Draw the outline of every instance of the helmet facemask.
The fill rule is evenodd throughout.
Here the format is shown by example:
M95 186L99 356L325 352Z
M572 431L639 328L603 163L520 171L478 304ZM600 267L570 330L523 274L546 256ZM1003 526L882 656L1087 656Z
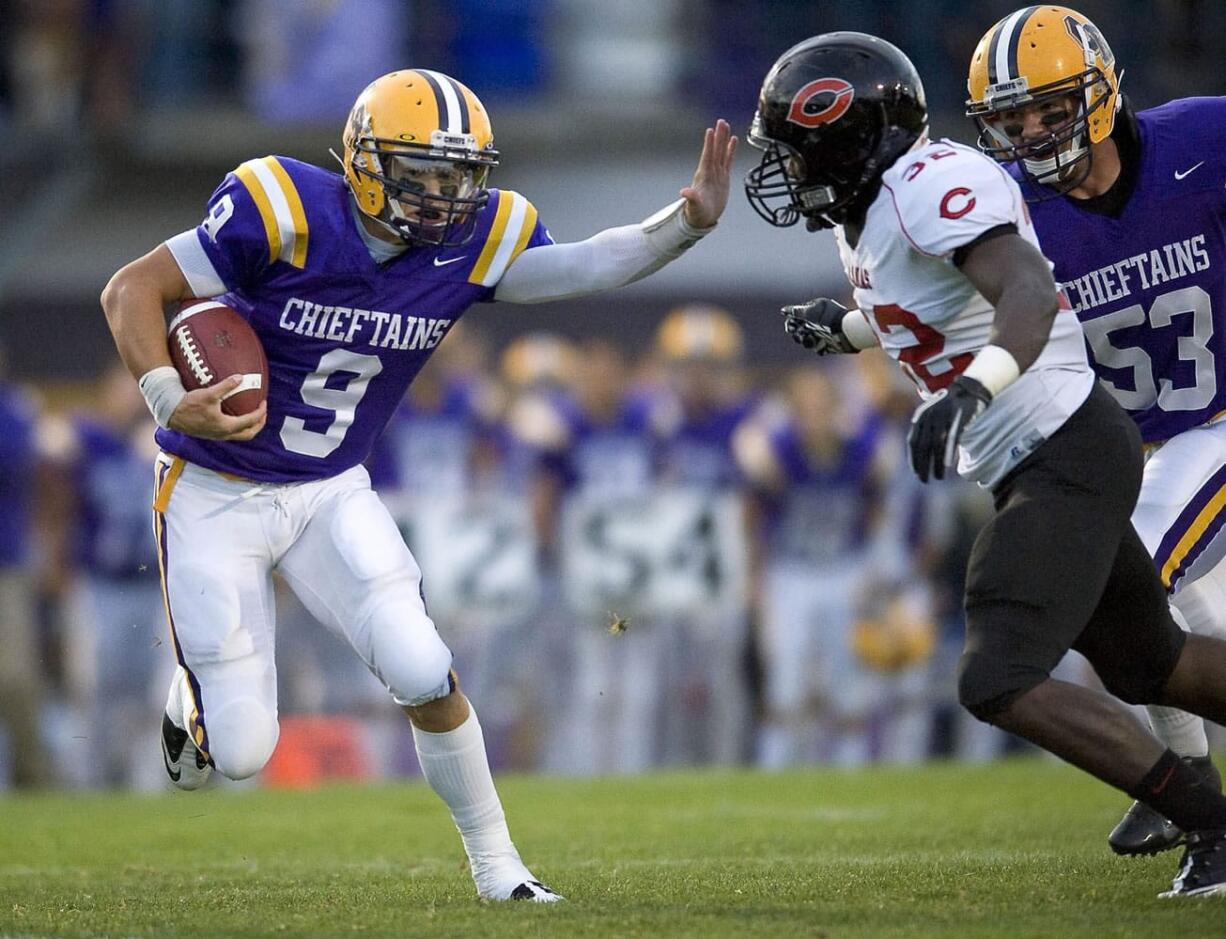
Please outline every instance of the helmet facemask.
M489 194L486 187L491 163L436 155L426 148L397 146L367 138L354 142L352 168L354 173L381 188L383 196L381 209L371 216L408 243L436 246L459 246L472 238L478 212L488 203Z
M810 230L832 227L836 223L827 217L850 200L839 196L836 181L822 182L810 181L803 157L786 144L761 135L760 120L756 115L748 137L750 144L764 151L759 164L748 172L745 181L745 189L751 205L764 220L777 227L790 227L805 217Z
M1019 93L993 96L989 92L983 103L972 103L967 109L979 128L978 145L982 152L1001 162L1016 162L1029 182L1049 189L1051 196L1062 195L1080 185L1090 173L1091 165L1090 124L1094 111L1107 105L1109 98L1104 94L1096 95L1091 103L1092 91L1100 79L1095 68L1078 75L1073 84L1027 92L1023 80L1013 83L1019 85ZM1019 142L1022 119L1010 120L1008 112L1041 106L1062 100L1070 102L1070 110L1052 110L1043 113L1042 121L1051 128L1046 135L1037 139Z
M790 227L804 216L808 232L812 232L844 224L865 209L877 192L880 175L899 155L926 138L926 127L917 135L889 124L883 108L883 130L875 141L871 141L867 160L862 152L850 151L843 155L832 149L825 166L809 168L803 156L791 146L766 135L760 114L756 114L747 137L749 144L765 151L759 165L748 172L745 182L747 197L760 216L777 227ZM860 173L840 172L843 168L860 166Z

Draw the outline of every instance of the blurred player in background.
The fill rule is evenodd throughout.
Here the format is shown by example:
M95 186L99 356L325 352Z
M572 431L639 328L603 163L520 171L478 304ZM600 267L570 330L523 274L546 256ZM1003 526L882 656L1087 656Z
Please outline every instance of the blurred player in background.
M566 633L556 638L573 654L573 666L566 670L569 707L559 715L564 728L546 762L550 768L573 773L628 773L648 770L657 759L662 687L668 679L661 629L656 617L635 615L624 634L611 635L607 629L610 608L619 606L619 600L602 601L606 591L638 593L640 569L609 543L607 521L615 518L624 520L649 504L654 491L656 454L650 400L632 394L627 382L631 369L619 347L607 340L590 340L580 345L573 397L555 397L553 414L541 425L555 427L556 446L542 453L542 474L556 496L555 517L547 524L557 533L559 554L562 560L593 548L607 550L609 559L594 582L565 574L564 609L568 612Z
M1226 422L1226 320L1226 98L1190 98L1135 113L1120 92L1121 72L1102 33L1080 13L1059 6L1028 6L1002 19L983 36L970 64L968 113L979 124L981 150L1006 163L1021 186L1039 239L1084 328L1095 373L1139 426L1147 452L1143 481L1133 521L1187 627L1197 633L1226 637L1226 538L1217 538L1226 519ZM1202 719L1168 707L1149 707L1154 733L1220 789L1221 779L1210 758ZM1121 854L1153 854L1183 842L1182 831L1138 801L1108 837L1112 849Z
M749 141L765 152L745 184L758 213L777 226L805 219L810 231L832 226L859 310L822 299L788 311L786 326L794 338L820 353L845 353L879 344L914 378L923 400L913 417L908 450L919 479L941 478L958 455L958 472L993 490L997 512L980 533L970 559L966 591L966 645L959 672L960 701L976 716L1023 737L1138 798L1190 833L1184 861L1167 897L1226 892L1226 797L1137 722L1126 708L1106 694L1049 677L1070 646L1086 655L1111 693L1129 703L1161 703L1226 720L1226 641L1183 632L1171 616L1162 582L1129 519L1140 487L1142 464L1137 428L1093 377L1077 320L1065 310L1035 236L1018 184L997 165L972 149L947 141L929 142L923 87L909 60L891 44L858 33L831 33L801 43L781 56L764 82Z
M52 474L58 496L51 524L46 526L47 567L66 581L60 598L64 608L66 670L73 699L81 711L89 758L76 767L80 783L152 789L162 774L160 759L143 738L149 709L164 692L172 665L163 646L166 628L156 546L147 511L154 495L150 464L157 455L152 421L143 399L124 365L117 361L104 374L92 407L49 422L43 433L47 472Z
M878 456L882 418L845 400L829 368L806 367L788 375L783 413L768 410L741 425L735 439L738 462L755 498L761 586L750 591L758 600L759 647L763 666L766 703L757 764L772 769L819 760L840 765L860 765L872 757L867 724L872 704L864 665L853 653L853 625L879 571L871 555L882 517L885 484Z
M678 200L640 224L608 229L579 244L555 244L525 197L485 185L498 160L488 116L473 92L445 74L405 69L381 77L361 92L345 127L342 175L280 156L250 160L228 175L210 199L204 221L119 270L103 292L102 303L118 347L160 426L155 525L179 670L167 702L162 739L167 771L180 788L198 788L214 767L230 778L250 777L265 765L278 739L271 574L278 572L316 618L345 638L410 717L424 776L453 812L481 898L553 901L558 895L532 877L513 846L488 766L481 728L451 669L452 656L425 610L420 571L361 465L416 374L455 320L474 303L495 300L530 303L587 294L633 282L678 257L715 225L726 204L735 139L724 121L707 130L696 176ZM269 356L268 403L241 417L226 415L219 405L240 377L187 393L167 354L164 306L191 297L219 297L249 319Z
M18 787L38 787L50 782L51 772L39 725L43 698L45 672L41 660L35 606L33 523L35 488L37 405L25 392L6 380L4 356L0 349L0 651L0 723L7 734L12 783Z
M751 709L746 680L749 635L743 588L746 532L740 495L742 480L732 447L733 434L755 407L756 397L745 387L743 334L738 324L724 308L695 304L674 309L660 322L654 347L666 386L653 404L653 426L657 435L657 484L663 491L688 494L695 510L685 524L686 534L676 551L678 561L665 574L671 589L703 597L697 602L675 604L687 610L661 626L668 634L666 657L670 665L664 692L662 759L667 763L713 762L727 766L749 758ZM719 525L718 518L730 509L738 514L736 526ZM662 494L661 498L681 506L681 501Z

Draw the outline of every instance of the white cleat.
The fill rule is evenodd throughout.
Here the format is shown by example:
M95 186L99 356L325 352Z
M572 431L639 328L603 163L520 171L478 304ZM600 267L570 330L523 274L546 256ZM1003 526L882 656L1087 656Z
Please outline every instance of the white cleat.
M520 900L539 903L552 903L565 899L538 880L522 863L516 852L509 855L481 855L471 858L473 876L479 896L483 899L495 901Z
M171 781L177 787L184 790L194 790L203 786L211 774L212 768L201 752L190 739L186 731L179 729L173 722L169 714L163 714L161 736L161 746L166 770Z

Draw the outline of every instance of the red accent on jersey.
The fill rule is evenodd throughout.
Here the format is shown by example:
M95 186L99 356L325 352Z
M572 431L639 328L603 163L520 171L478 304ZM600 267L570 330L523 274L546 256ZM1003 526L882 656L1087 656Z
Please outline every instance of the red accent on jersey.
M873 306L873 314L879 328L884 332L893 332L892 327L900 327L910 331L917 341L917 345L901 350L898 358L904 370L915 383L934 393L946 387L969 366L974 357L972 353L962 353L949 360L949 367L944 372L932 373L924 363L942 352L945 344L945 336L931 326L922 322L915 314L895 304Z
M951 208L951 202L955 197L970 196L971 190L965 187L955 187L947 192L942 199L940 205L940 214L943 218L958 219L969 213L976 206L976 199L972 196L959 208Z
M854 87L844 79L829 77L814 80L803 86L796 94L792 100L788 115L788 120L801 126L812 128L837 120L848 110L854 97ZM810 112L805 109L816 96L829 93L834 97L827 106L817 112Z

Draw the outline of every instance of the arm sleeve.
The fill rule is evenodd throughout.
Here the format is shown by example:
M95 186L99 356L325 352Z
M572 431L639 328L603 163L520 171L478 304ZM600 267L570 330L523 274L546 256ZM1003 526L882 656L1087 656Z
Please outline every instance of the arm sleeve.
M503 275L493 296L497 300L516 303L534 303L571 298L624 286L655 272L686 251L710 230L694 229L686 223L682 214L683 201L678 201L638 224L607 229L579 243L547 244L523 251Z
M1002 226L1018 226L1023 212L1021 195L1016 184L1001 167L988 158L960 146L942 148L938 145L912 164L890 188L902 231L913 248L924 255L952 259L958 250L982 237L985 233Z

